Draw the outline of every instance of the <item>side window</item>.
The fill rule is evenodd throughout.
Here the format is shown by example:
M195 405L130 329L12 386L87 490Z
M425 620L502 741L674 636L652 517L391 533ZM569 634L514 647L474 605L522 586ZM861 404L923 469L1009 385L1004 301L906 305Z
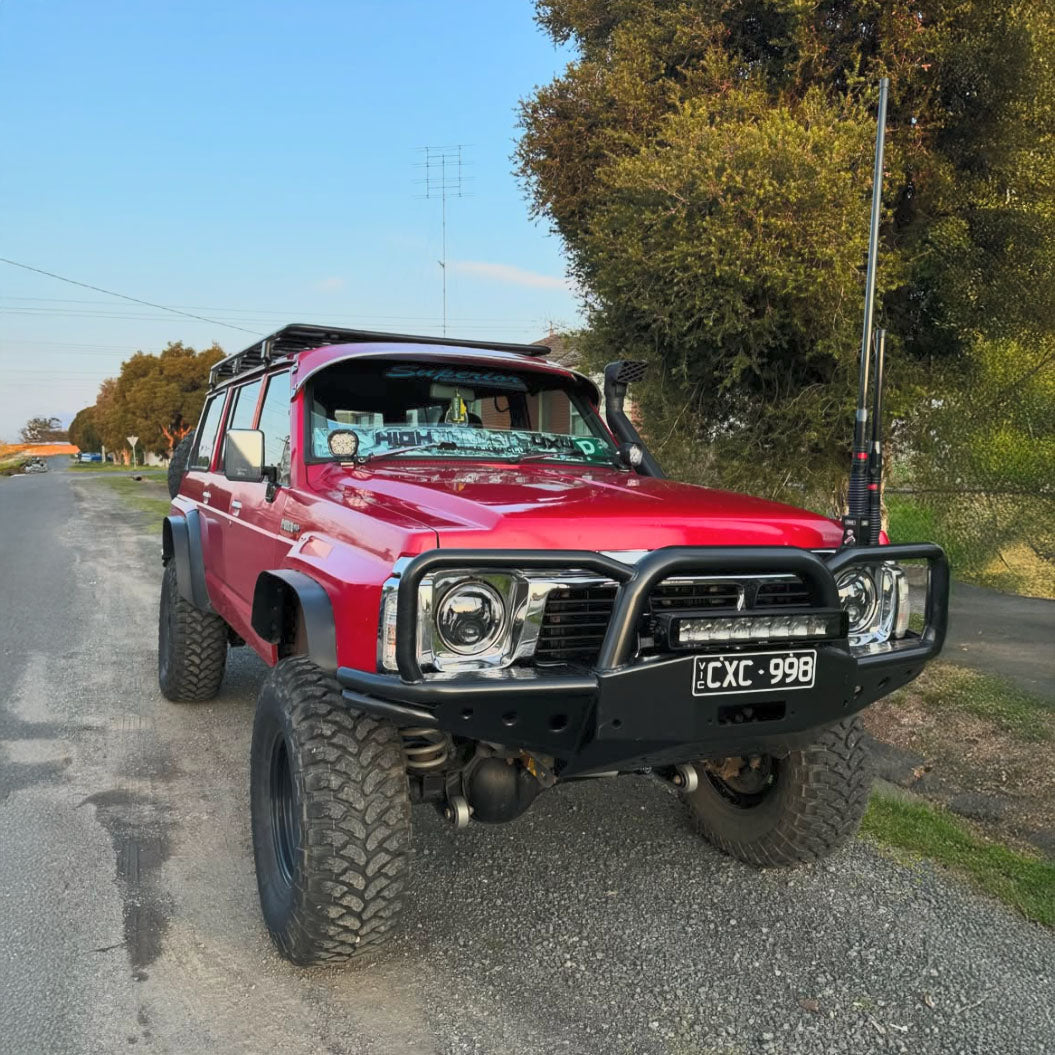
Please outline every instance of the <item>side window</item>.
M207 405L197 434L195 452L189 464L188 469L207 471L210 467L215 446L226 393L221 393L211 398Z
M227 429L251 429L262 381L257 380L235 390L233 397L233 403L232 410L228 416Z
M290 474L290 376L288 372L274 375L269 379L257 426L264 433L265 445L264 461L266 465L278 467L278 480L280 484L288 485Z

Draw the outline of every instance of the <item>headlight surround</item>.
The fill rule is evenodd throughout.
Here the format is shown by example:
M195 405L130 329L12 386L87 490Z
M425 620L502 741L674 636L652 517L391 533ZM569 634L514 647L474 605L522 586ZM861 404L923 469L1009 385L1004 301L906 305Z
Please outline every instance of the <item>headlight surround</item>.
M853 651L881 651L889 647L890 640L903 638L908 628L910 609L908 581L901 567L893 562L886 562L880 565L852 567L838 576L836 582L842 607L847 612L849 623L849 642Z
M499 592L492 586L480 580L471 579L453 585L442 595L435 608L435 627L438 644L459 656L474 657L490 651L501 637L507 622L506 604Z
M872 626L878 604L879 592L871 570L863 567L858 567L845 571L836 580L841 606L848 614L850 635L860 634Z

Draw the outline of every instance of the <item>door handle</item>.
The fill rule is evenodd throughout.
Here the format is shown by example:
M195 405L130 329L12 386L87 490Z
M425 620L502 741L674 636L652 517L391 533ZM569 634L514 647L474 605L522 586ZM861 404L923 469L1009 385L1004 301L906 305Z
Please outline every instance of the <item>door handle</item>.
M202 495L203 501L207 503L211 497L211 491L207 490L203 490Z
M238 500L232 500L231 505L231 509L236 512L240 511L242 507L242 503Z

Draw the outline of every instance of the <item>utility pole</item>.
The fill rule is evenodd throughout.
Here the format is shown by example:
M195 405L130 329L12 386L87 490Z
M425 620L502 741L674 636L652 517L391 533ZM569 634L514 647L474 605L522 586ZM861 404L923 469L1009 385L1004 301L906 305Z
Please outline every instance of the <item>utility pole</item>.
M424 169L424 176L414 182L424 186L424 193L418 196L430 200L438 199L441 204L441 258L438 262L442 277L442 334L447 335L447 201L449 197L463 197L468 196L464 188L470 178L464 175L464 145L459 145L435 148L427 146L423 148L425 160L416 167Z

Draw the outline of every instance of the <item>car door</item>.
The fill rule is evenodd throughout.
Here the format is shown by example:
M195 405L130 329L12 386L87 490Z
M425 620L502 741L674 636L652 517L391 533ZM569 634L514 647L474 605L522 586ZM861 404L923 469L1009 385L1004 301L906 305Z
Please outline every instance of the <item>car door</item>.
M226 441L220 444L218 481L214 488L212 505L223 525L223 573L225 589L234 611L228 618L240 631L248 624L249 618L245 597L246 583L253 560L253 538L245 533L242 517L246 497L242 482L229 480L226 475ZM222 436L233 429L252 429L264 379L258 377L232 388Z
M281 561L278 548L283 507L286 500L285 486L289 483L288 449L290 429L289 396L290 374L284 371L267 377L265 387L257 380L253 403L253 414L239 413L239 405L229 417L229 428L258 428L265 433L264 464L276 470L277 487L268 501L269 486L266 481L257 482L224 480L229 496L228 536L225 545L229 584L236 596L236 603L248 625L256 582L261 571L275 567ZM264 387L262 398L257 398Z
M204 407L180 493L195 504L200 516L202 554L204 559L206 585L211 599L218 612L224 614L226 606L226 593L223 583L223 522L218 516L214 501L219 499L219 487L224 480L215 467L219 457L218 439L227 399L227 391L222 391L210 397Z

